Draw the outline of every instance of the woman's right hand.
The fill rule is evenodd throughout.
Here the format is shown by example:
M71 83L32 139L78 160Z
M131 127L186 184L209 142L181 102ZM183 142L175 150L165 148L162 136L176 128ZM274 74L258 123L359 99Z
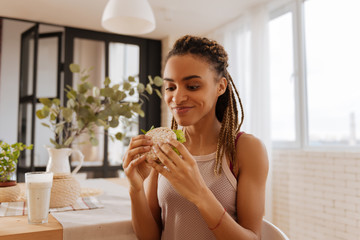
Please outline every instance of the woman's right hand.
M131 190L139 191L142 189L144 181L149 174L151 170L151 166L150 166L145 162L146 158L144 154L140 156L139 154L147 152L151 150L152 142L151 137L144 135L139 135L132 138L128 148L123 159L123 165L124 171L129 181Z

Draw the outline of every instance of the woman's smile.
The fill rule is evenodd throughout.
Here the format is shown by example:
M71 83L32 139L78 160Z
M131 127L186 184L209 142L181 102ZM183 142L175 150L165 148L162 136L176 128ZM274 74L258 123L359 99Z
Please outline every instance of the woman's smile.
M176 107L171 107L172 111L177 114L180 115L188 113L193 107L189 106L174 106Z

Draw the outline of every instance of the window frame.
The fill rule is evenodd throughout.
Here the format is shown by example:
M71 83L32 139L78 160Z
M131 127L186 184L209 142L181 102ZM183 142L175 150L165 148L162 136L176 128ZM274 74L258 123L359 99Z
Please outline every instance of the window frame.
M304 126L306 119L303 119L302 110L303 106L302 99L307 100L302 97L302 90L300 93L299 89L301 89L304 81L301 80L302 76L306 76L302 73L302 59L301 54L302 50L299 47L301 43L297 38L299 34L297 30L300 24L298 22L298 14L296 5L295 1L278 6L274 7L269 11L269 22L279 17L288 13L291 13L292 17L292 36L294 49L293 49L294 79L294 98L295 114L294 118L295 122L295 141L276 141L272 140L272 146L279 149L286 148L299 148L305 145L303 141L304 137L301 130Z
M293 29L294 62L295 98L295 123L296 127L295 134L295 141L272 141L273 148L280 149L302 149L306 151L323 151L342 152L346 151L355 152L360 152L359 145L351 146L338 144L318 146L310 145L309 137L308 118L308 108L307 85L306 55L305 34L305 27L304 4L307 0L293 0L289 1L284 1L269 5L269 22L278 17L292 11Z

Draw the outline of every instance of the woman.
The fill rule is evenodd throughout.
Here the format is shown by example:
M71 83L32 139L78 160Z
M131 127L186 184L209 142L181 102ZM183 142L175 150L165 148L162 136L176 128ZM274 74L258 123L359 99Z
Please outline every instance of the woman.
M134 230L139 239L260 239L261 223L264 212L265 186L268 169L268 163L266 151L261 141L249 134L239 132L243 119L243 111L239 95L227 70L227 54L222 46L215 42L202 37L185 36L176 41L167 58L163 76L165 92L164 98L173 115L172 128L177 129L178 125L182 126L186 137L186 142L182 144L171 139L168 144L157 146L152 144L151 138L141 135L133 137L124 158L124 169L130 183L130 193L132 204L132 222ZM145 163L145 156L139 157L139 153L148 152L152 147L164 166L154 163ZM242 118L239 124L236 98L240 103ZM180 156L173 151L172 146L178 149ZM149 166L153 167L149 174Z

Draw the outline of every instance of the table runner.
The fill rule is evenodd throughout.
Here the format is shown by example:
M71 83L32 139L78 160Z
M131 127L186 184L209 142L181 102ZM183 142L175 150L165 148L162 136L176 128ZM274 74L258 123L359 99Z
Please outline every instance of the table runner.
M78 210L86 210L98 208L102 208L103 204L99 202L97 198L95 197L79 197L76 202L70 206L66 207L58 208L52 208L48 211L53 212L73 211ZM16 216L27 215L27 207L25 202L23 201L20 201L16 202L1 202L0 205L0 217L9 216Z
M131 204L128 189L124 187L106 180L104 179L89 179L85 180L79 181L82 188L86 188L90 187L103 190L103 194L97 197L104 207L87 211L57 212L53 212L52 215L63 225L63 240L76 240L80 239L93 240L93 239L110 240L116 239L127 240L137 239L133 231L131 220Z

